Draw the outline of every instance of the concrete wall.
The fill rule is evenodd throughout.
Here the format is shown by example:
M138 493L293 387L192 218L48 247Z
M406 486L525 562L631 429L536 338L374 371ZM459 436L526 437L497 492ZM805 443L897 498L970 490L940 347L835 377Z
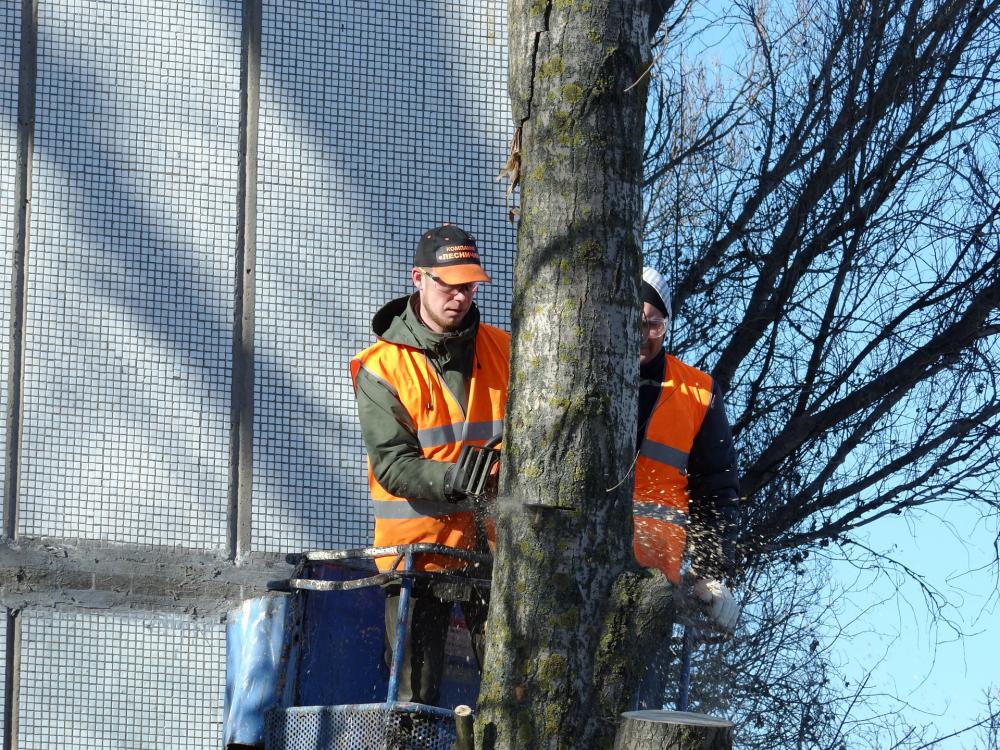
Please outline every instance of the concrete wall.
M5 653L3 732L20 748L218 747L224 676L224 611L286 570L284 554L301 550L365 545L371 532L364 463L347 366L351 354L370 343L369 317L386 300L407 292L411 251L421 230L441 221L458 222L477 236L496 284L481 288L478 298L486 321L506 326L512 269L513 234L498 173L511 133L506 94L506 11L502 0L397 1L258 0L0 0L0 328L0 397L7 542L0 546L0 588L8 624L0 630L0 653ZM19 210L31 206L25 235L17 231Z

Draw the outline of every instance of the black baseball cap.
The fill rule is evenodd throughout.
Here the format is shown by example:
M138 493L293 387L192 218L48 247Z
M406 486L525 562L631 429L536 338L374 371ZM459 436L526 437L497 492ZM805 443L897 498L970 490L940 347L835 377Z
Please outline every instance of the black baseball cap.
M491 282L490 278L482 268L475 238L456 225L446 223L436 228L425 231L418 242L414 256L413 266L424 268L433 269L435 274L443 283L456 285L474 282Z

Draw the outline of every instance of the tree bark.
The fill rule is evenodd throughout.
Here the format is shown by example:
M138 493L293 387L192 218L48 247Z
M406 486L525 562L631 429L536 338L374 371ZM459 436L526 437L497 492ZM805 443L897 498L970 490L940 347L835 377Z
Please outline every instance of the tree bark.
M510 395L505 431L492 600L488 624L486 661L477 714L477 747L516 750L536 748L611 748L619 716L638 682L644 652L669 630L671 596L663 575L637 568L632 555L631 472L636 437L642 152L647 70L649 65L648 14L636 0L510 0L510 90L515 123L521 131L521 214L515 267Z
M614 745L614 750L733 750L732 724L703 714L666 711L638 711L625 714Z

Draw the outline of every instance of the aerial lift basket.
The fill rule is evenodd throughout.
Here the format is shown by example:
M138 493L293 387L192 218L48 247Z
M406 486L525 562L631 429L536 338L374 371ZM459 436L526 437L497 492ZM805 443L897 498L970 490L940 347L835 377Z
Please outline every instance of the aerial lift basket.
M451 750L455 740L454 705L475 703L479 680L467 639L455 638L457 630L450 631L447 663L439 707L399 701L397 675L402 665L402 649L413 582L421 578L451 585L455 590L489 587L490 556L429 544L352 550L311 552L301 555L293 578L271 584L276 593L247 602L231 615L227 635L228 654L224 746L230 750L253 748L280 750ZM392 666L385 667L384 585L396 583L400 586L399 624ZM463 570L435 573L415 570L414 559L423 554L456 556L467 563ZM375 571L374 558L393 558L391 571Z

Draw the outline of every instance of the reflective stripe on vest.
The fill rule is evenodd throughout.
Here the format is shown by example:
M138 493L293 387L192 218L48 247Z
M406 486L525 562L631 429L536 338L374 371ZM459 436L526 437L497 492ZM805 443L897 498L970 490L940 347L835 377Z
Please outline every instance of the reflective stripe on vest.
M633 513L637 523L642 519L646 518L666 522L686 530L688 526L688 514L684 511L678 508L661 505L654 503L635 501L633 507Z
M651 439L647 433L640 450L640 455L654 460L677 469L682 475L686 473L689 454L671 446Z
M634 552L637 560L642 566L658 568L674 583L679 583L688 523L688 489L687 470L690 451L711 402L712 384L710 376L667 355L664 376L660 394L654 406L636 462L634 500Z
M385 384L396 396L410 418L424 457L441 462L455 462L464 442L481 444L501 431L506 402L509 373L509 336L500 329L480 323L475 340L475 362L469 380L468 402L465 411L422 350L393 344L382 340L358 354L351 363L352 377L362 367ZM435 501L413 500L393 495L380 485L373 475L370 460L368 466L369 484L375 511L374 546L391 546L427 542L463 549L473 549L477 540L474 519L470 507ZM417 569L430 570L461 565L460 561L439 556L423 556L417 560ZM391 558L375 561L383 571L391 565Z
M466 422L445 425L418 430L417 436L422 448L429 448L453 443L457 441L468 442L485 441L502 431L503 420L492 420L484 422Z
M427 517L441 517L470 512L472 508L465 504L418 500L408 500L401 502L394 500L373 500L374 508L374 515L376 519L415 519Z

